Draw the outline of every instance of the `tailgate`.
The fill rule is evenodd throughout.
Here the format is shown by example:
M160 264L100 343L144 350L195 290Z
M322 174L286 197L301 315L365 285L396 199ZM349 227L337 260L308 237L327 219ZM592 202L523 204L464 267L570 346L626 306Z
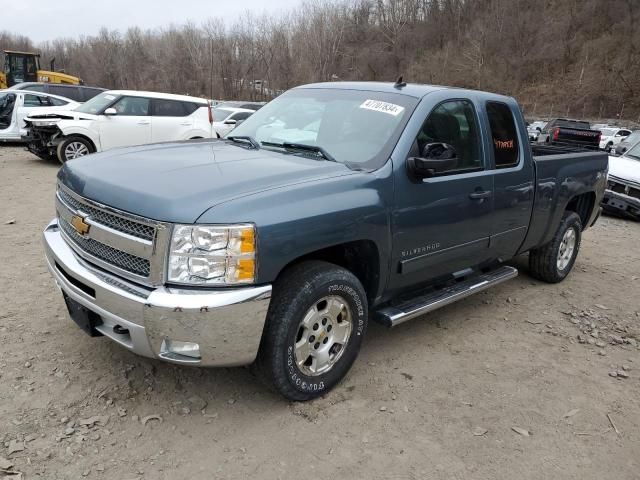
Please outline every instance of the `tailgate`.
M555 141L577 143L598 146L599 144L601 134L599 131L565 127L556 127L558 134L552 133L554 140Z

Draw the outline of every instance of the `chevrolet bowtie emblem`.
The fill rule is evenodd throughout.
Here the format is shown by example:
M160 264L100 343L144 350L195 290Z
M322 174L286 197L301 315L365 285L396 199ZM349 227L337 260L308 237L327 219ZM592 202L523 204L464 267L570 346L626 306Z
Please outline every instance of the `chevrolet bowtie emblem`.
M71 224L76 231L81 235L85 235L89 232L90 228L90 224L86 223L84 219L84 218L81 217L77 215L73 216L71 220Z

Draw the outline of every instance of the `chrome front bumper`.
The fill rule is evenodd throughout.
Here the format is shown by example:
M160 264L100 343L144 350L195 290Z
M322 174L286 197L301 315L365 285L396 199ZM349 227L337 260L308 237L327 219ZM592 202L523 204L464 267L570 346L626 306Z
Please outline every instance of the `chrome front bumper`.
M57 284L66 295L99 316L103 323L95 327L97 331L137 354L152 358L157 358L174 363L204 366L237 366L251 364L256 357L263 330L272 290L271 285L241 288L209 290L199 289L152 288L142 287L93 267L77 256L61 236L56 219L46 227L43 236L47 265ZM167 350L168 341L192 342L199 344L200 358L179 355Z

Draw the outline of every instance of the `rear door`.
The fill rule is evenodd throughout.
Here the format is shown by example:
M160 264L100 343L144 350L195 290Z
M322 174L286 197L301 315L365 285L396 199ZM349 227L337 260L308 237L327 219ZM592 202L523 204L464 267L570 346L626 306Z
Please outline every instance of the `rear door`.
M484 105L484 113L486 117L492 146L491 150L492 168L494 172L494 210L491 221L492 229L490 248L493 258L506 259L514 256L526 235L533 205L534 191L534 172L523 119L516 104L509 104L499 101L487 101Z
M145 97L129 96L123 96L111 107L116 108L117 114L109 116L101 115L99 121L100 139L102 150L106 150L117 147L129 146L146 144L151 142L151 130L150 99Z
M426 112L419 106L413 116L423 116L423 123L414 139L407 157L422 156L428 144L444 143L454 147L458 160L457 165L432 177L414 180L407 172L406 159L402 159L402 165L394 164L395 176L395 199L392 216L393 249L390 282L391 290L409 287L446 274L451 274L484 262L488 259L491 228L490 220L493 210L493 175L484 152L487 146L483 145L477 105L471 99L462 98L442 101ZM412 135L408 127L405 134Z
M189 108L193 104L175 100L154 98L151 102L152 108L152 142L159 142L172 141L186 139L194 124L194 120L189 114L193 112L193 107Z

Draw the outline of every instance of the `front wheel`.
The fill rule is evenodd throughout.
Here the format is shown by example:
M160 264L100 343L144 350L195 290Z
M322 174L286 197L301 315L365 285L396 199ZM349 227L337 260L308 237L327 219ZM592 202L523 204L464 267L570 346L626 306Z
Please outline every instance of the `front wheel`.
M57 156L60 163L64 163L69 160L76 159L94 152L94 148L90 141L85 138L78 136L71 136L64 139L57 147Z
M308 261L295 266L283 275L275 286L257 362L260 371L278 391L289 400L304 401L318 397L332 388L346 375L358 354L367 326L367 303L365 291L357 278L347 270L329 263L317 261Z
M529 260L530 274L535 278L550 283L557 283L563 280L570 272L575 262L579 251L581 240L582 224L579 216L573 212L565 212L558 228L554 236L550 242L544 246L540 248L532 250L529 255Z

